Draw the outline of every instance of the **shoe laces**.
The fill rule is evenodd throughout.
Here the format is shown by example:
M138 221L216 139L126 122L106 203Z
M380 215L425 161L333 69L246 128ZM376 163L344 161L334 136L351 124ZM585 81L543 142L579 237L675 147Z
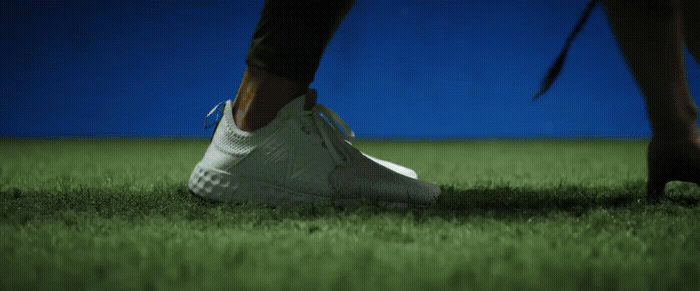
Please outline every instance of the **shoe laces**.
M350 153L350 149L355 137L354 133L350 127L338 114L328 107L320 104L315 104L309 112L305 110L292 115L296 117L301 117L310 116L313 124L320 136L334 161L338 164L347 164ZM223 111L225 106L225 102L221 102L214 107L205 117L205 129L217 125L223 116ZM302 122L302 130L307 133L311 133ZM214 115L213 121L209 119Z
M309 111L304 111L303 115L310 115L316 129L334 161L338 164L344 164L348 163L348 156L350 156L350 146L354 140L355 134L347 123L336 113L331 109L323 105L317 104Z

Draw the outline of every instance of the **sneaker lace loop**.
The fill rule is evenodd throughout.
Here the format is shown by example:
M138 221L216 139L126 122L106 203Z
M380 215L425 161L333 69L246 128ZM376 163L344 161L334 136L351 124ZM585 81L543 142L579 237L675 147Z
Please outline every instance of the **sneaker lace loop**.
M347 163L347 158L350 154L347 146L354 141L355 135L350 127L339 115L329 108L323 105L316 104L311 111L312 118L318 130L332 157L336 163L341 164Z
M205 117L204 124L204 128L207 129L217 124L223 116L223 111L225 107L225 102L220 102L213 108L211 110ZM212 115L213 115L216 114L215 118L214 118L213 122L209 120Z

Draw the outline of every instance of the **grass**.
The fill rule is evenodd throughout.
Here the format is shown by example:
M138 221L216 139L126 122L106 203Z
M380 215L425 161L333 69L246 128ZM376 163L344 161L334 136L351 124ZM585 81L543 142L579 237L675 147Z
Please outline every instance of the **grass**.
M385 210L369 205L351 210L326 205L268 208L252 205L210 203L191 196L185 185L190 172L207 147L207 141L153 140L0 140L0 289L217 289L231 286L242 289L596 289L700 289L700 188L675 182L667 190L670 199L655 205L644 201L645 141L497 141L463 142L361 142L357 144L364 152L413 167L423 179L440 185L444 193L442 204L423 210Z

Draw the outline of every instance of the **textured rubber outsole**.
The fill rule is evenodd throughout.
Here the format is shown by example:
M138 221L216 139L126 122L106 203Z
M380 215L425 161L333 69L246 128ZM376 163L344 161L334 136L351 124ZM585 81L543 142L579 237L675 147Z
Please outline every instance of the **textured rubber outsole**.
M309 194L291 190L280 186L251 178L238 176L219 170L202 167L198 163L190 176L188 187L192 193L207 200L223 202L240 202L260 204L268 206L312 204L332 204L347 207L353 207L370 204L374 204L387 209L424 207L424 205L416 205L405 203L385 201L368 201L363 198L352 198L336 199Z
M201 197L209 200L225 202L249 202L263 204L273 206L287 204L320 203L332 203L331 199L290 190L280 186L246 177L236 176L220 170L204 168L198 164L195 168L190 177L188 185L189 189L195 194Z

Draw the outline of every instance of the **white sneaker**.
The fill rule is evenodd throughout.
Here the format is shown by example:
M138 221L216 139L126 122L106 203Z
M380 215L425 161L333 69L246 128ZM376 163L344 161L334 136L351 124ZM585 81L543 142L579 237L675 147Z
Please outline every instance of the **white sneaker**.
M192 193L211 200L261 203L268 205L311 203L334 203L340 205L355 205L363 203L375 203L387 207L415 205L421 206L435 203L441 191L435 185L417 180L414 170L369 156L352 147L351 143L354 133L337 114L325 106L316 104L311 110L304 110L306 100L315 100L315 90L310 90L281 109L274 120L264 127L252 132L247 132L238 128L233 120L231 99L225 102L221 119L218 124L209 147L191 175L188 186Z

